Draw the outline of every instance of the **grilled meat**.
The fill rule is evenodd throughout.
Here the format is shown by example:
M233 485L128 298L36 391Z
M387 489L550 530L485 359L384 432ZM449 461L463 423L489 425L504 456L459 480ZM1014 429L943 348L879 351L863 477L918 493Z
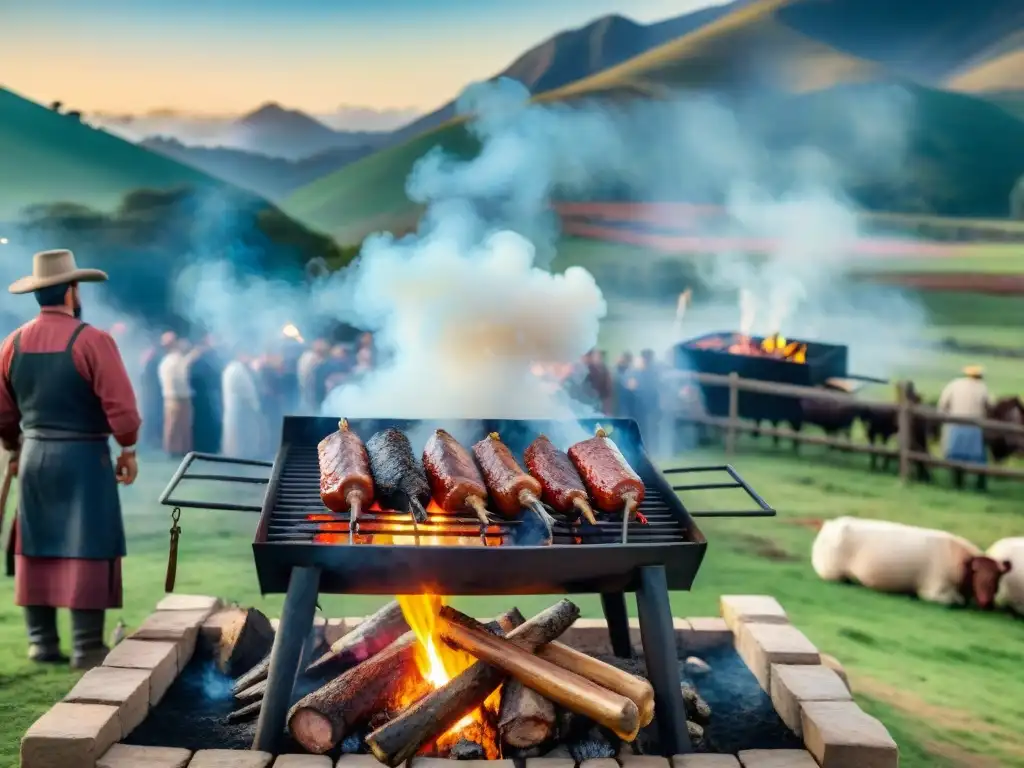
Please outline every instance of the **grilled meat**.
M341 419L338 430L325 438L318 444L318 454L321 477L320 484L322 501L327 508L335 512L350 511L351 529L354 529L361 511L372 504L374 497L374 485L366 449L358 435L350 430L347 420Z
M644 485L637 473L632 469L619 449L603 429L598 429L596 436L577 443L569 448L568 455L578 471L598 508L606 512L624 511L629 520L635 518L640 503L644 497Z
M564 515L581 514L590 524L596 524L586 488L576 469L567 454L561 451L544 435L540 435L529 445L524 453L524 460L530 473L540 482L542 489L542 500L557 512Z
M400 430L389 428L376 433L366 442L366 450L368 454L377 496L381 504L390 508L410 513L417 522L424 522L428 519L425 507L429 503L431 492L425 473L416 460L412 447L406 435Z
M493 432L472 447L473 454L481 470L493 504L502 515L509 518L518 517L524 507L533 505L538 502L542 493L541 483L522 470L510 450L500 439L498 434Z
M488 522L486 507L487 491L484 480L471 455L453 436L444 430L438 428L429 438L423 452L423 466L429 481L434 500L446 512L455 513L471 508L485 526Z

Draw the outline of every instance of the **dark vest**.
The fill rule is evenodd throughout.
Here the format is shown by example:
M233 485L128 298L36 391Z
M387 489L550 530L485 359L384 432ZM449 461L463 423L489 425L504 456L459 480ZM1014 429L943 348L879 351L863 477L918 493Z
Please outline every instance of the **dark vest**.
M22 416L23 443L19 463L18 551L27 557L110 560L125 555L125 540L115 475L108 442L111 430L100 401L91 384L76 369L71 351L85 325L77 326L65 350L52 353L25 353L20 348L20 333L14 338L14 353L9 372L10 387Z
M14 337L14 354L10 365L9 378L22 419L22 430L27 433L43 430L101 436L110 434L110 427L101 403L90 382L83 378L75 366L72 351L75 343L87 324L82 323L74 331L65 350L51 353L23 353L20 348L21 332Z

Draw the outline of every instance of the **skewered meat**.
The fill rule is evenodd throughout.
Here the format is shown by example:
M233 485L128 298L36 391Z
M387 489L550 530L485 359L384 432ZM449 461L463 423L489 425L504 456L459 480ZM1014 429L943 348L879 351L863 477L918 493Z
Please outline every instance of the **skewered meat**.
M486 507L487 491L484 480L470 453L447 431L438 428L429 438L423 452L423 465L436 503L444 510L450 513L456 513L467 508L473 510L484 526L489 523Z
M425 507L429 502L431 491L425 474L415 458L412 447L406 435L398 429L390 428L375 433L367 442L366 446L377 496L383 506L411 513L416 522L427 522Z
M590 523L596 525L596 520L583 482L568 455L560 450L544 435L540 435L529 445L524 453L524 459L529 471L542 485L542 500L562 515L580 514Z
M351 529L355 529L361 511L373 503L374 497L374 485L367 451L360 438L350 430L347 420L341 419L338 430L325 438L318 444L318 454L321 477L320 487L321 499L327 508L335 512L350 511Z
M615 443L609 438L604 430L599 428L594 437L581 441L570 447L568 454L583 480L598 508L606 512L623 511L626 519L635 519L640 502L644 499L644 485L637 473L632 469Z
M481 469L488 489L496 507L501 514L508 518L518 517L524 507L529 507L536 511L550 531L553 521L541 503L542 483L522 470L511 451L501 440L497 433L493 432L473 446L473 453Z

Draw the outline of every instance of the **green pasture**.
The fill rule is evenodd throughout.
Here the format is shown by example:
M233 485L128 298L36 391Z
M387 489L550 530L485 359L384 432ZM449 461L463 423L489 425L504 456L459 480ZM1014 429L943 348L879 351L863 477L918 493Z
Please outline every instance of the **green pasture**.
M860 704L885 722L901 747L903 768L939 768L959 766L1024 766L1023 698L1011 694L1006 683L1018 677L1024 658L1024 623L1004 614L947 609L856 588L820 582L810 569L808 552L814 532L798 523L803 520L849 514L941 527L967 536L983 547L1004 536L1019 535L1024 522L1020 513L1021 488L997 481L987 495L916 486L902 487L892 475L868 475L864 458L805 449L802 462L792 461L786 452L745 441L735 466L779 511L779 519L700 521L711 544L694 591L672 595L675 616L714 615L720 594L772 593L785 605L793 620L822 650L838 657L847 666ZM183 516L177 590L182 593L215 593L277 615L283 598L260 596L249 546L257 522L253 514L186 510ZM35 719L72 687L77 675L64 669L38 667L24 660L25 644L20 611L12 606L12 580L0 579L0 767L13 768L18 764L18 739ZM162 596L167 549L168 510L156 504L157 495L174 468L168 461L143 459L139 483L123 493L130 554L125 563L126 604L123 612L111 612L109 624L122 615L130 627L137 626ZM381 602L381 598L325 597L321 605L328 616L363 614ZM476 597L457 601L477 615L492 615L507 604ZM684 496L692 510L739 504L740 499ZM674 462L693 465L719 463L723 457L710 453L680 457ZM524 597L516 602L527 615L551 601L546 597ZM579 598L586 616L599 616L599 601L590 596Z

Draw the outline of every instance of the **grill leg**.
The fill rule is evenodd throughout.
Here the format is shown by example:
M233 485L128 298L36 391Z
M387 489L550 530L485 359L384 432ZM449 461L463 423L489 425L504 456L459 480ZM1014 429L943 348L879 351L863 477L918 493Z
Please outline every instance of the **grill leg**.
M685 707L680 686L677 652L665 568L659 565L640 568L640 583L636 593L640 626L648 676L654 688L657 719L663 754L669 756L693 752L687 729Z
M605 593L601 594L602 609L606 620L613 652L617 657L629 659L633 657L630 635L626 602L624 593Z
M287 593L283 606L279 627L273 644L266 690L256 729L253 749L275 754L286 726L285 720L289 709L303 648L312 630L319 588L320 570L316 568L297 567L292 569Z

